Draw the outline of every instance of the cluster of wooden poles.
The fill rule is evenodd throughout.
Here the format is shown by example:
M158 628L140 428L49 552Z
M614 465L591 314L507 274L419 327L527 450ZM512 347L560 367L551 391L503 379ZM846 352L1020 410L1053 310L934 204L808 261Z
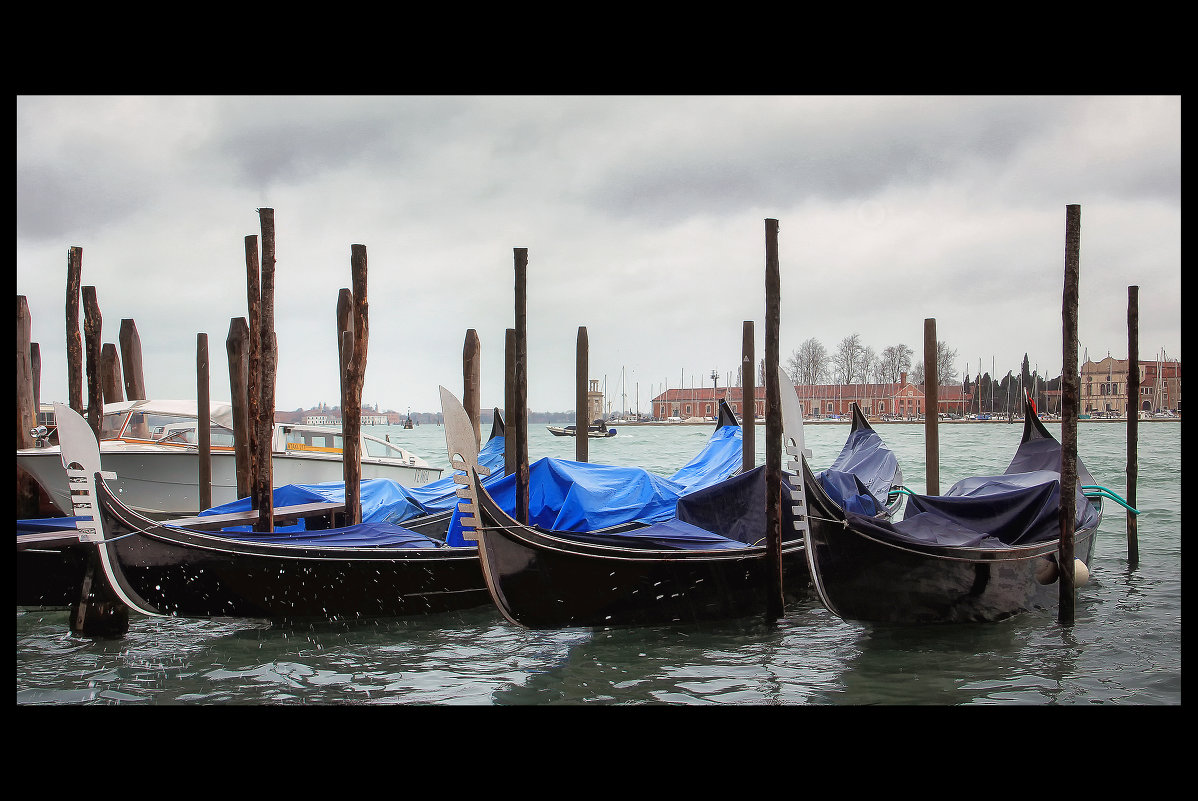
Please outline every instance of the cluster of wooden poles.
M271 456L274 418L274 388L278 357L274 320L275 230L273 208L259 210L262 240L260 259L257 235L245 237L248 318L233 318L226 342L233 409L238 497L249 496L259 515L255 531L273 531ZM338 525L360 524L361 401L369 337L366 247L351 245L351 288L340 289L337 311L346 506ZM777 219L765 219L765 325L767 537L767 620L779 620L783 611L781 556L781 443L783 439L779 368L780 275ZM1077 362L1077 315L1080 256L1080 205L1066 206L1065 275L1063 298L1063 374L1060 564L1073 564L1079 389ZM120 364L113 345L100 346L101 319L94 287L83 287L85 350L79 345L78 304L82 249L71 247L68 256L67 303L67 348L70 406L83 414L80 352L86 352L88 387L87 417L98 437L104 401L120 400ZM527 248L514 248L515 324L505 334L505 466L516 482L516 519L527 524L529 495L527 384ZM30 447L30 430L34 428L40 360L37 344L29 342L29 312L24 296L18 296L18 447ZM578 328L576 383L576 459L587 462L589 342L586 326ZM468 329L463 350L463 404L472 421L476 440L480 438L480 346L476 329ZM130 399L145 398L139 341L133 320L122 320L120 342L125 359L124 388ZM1129 394L1138 395L1138 286L1129 287ZM928 408L937 408L936 320L925 319L924 342ZM937 415L925 416L927 494L939 495ZM200 422L209 419L207 334L200 333L197 342L197 395ZM748 398L754 396L754 322L744 321L742 331L742 390ZM210 505L211 479L209 428L201 423L199 433L201 505ZM1136 506L1137 419L1128 415L1128 504ZM1073 623L1076 593L1072 571L1061 571L1059 620ZM1139 563L1135 514L1127 512L1129 560L1133 568ZM744 437L743 468L755 467L754 437ZM756 425L754 404L744 404L744 430L751 433ZM31 479L18 474L18 507L28 496Z

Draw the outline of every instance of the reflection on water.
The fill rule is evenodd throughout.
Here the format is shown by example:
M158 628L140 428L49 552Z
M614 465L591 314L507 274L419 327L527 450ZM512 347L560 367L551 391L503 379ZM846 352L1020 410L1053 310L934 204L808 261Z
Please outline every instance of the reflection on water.
M884 626L840 621L812 598L791 605L777 625L753 620L704 627L531 631L509 624L491 607L423 618L287 627L254 620L193 620L131 616L129 634L118 640L89 640L69 635L66 612L17 611L17 701L18 705L195 704L671 705L1005 705L1180 704L1180 424L1141 425L1140 566L1132 571L1127 564L1124 514L1107 509L1090 583L1080 589L1076 625L1060 627L1054 611L1030 613L999 623L944 626ZM707 441L707 428L635 428L590 445L592 461L653 466L663 475L675 471ZM1020 425L944 426L941 431L941 487L972 473L1003 471L1021 435ZM1097 423L1079 431L1079 452L1100 483L1124 494L1125 428ZM908 487L923 491L923 428L909 425L879 427L900 457ZM411 431L395 429L393 439L440 464L444 430L424 425ZM846 426L818 426L806 435L816 467L832 462L846 434ZM530 427L530 453L573 457L573 443L539 431ZM757 455L764 462L764 431L759 426Z

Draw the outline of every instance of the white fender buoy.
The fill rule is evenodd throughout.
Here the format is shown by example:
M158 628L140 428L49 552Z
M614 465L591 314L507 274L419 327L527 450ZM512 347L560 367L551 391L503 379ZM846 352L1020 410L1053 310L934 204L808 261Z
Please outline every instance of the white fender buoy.
M1075 559L1074 566L1074 583L1075 587L1084 586L1089 580L1089 570L1085 563L1079 559Z

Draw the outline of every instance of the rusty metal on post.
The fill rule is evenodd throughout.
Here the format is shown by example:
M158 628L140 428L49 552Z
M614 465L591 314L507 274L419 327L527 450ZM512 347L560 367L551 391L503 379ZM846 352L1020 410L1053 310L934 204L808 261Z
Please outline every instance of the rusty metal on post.
M939 494L939 452L938 419L939 395L938 352L936 324L935 318L927 318L924 322L924 395L926 474L926 494L934 496Z
M105 403L117 403L124 400L121 364L116 344L112 343L106 343L102 345L101 356L102 391Z
M781 495L782 483L781 448L783 440L779 368L780 276L778 245L778 220L765 219L766 247L766 278L765 282L766 308L765 356L766 414L767 555L766 620L772 622L782 617L784 604L781 557Z
M70 408L82 416L84 412L83 377L83 356L81 332L79 318L82 247L69 247L66 287L66 347L68 390L68 400Z
M143 373L141 343L134 320L130 319L122 319L118 337L122 354L123 370L125 389L125 397L129 400L141 400L147 398Z
M246 318L231 318L229 332L226 339L231 396L237 498L244 498L251 495L250 419L248 413L248 371L247 352L249 348L249 333Z
M577 331L576 350L576 419L575 423L576 461L585 462L589 461L589 428L590 424L589 399L589 340L587 328L581 325Z
M474 430L476 444L481 444L481 355L480 342L476 329L467 330L463 346L463 404Z
M742 471L747 472L756 466L755 446L756 414L755 396L756 392L754 364L755 360L754 321L744 321L742 327L742 358L741 369L742 399Z
M1140 385L1138 339L1138 286L1128 286L1128 368L1127 449L1126 480L1126 501L1132 508L1136 508L1138 473L1138 420ZM1126 515L1126 528L1129 568L1134 569L1138 566L1139 556L1137 515L1128 509Z
M260 280L261 310L259 337L261 360L259 403L255 424L257 456L254 493L257 497L258 520L254 531L269 532L274 530L273 511L273 476L272 453L274 418L275 378L277 367L277 341L274 328L275 242L274 209L259 208L261 232L261 276Z
M1080 377L1078 371L1078 293L1080 266L1080 205L1066 205L1065 262L1062 310L1063 350L1062 377L1061 498L1059 514L1060 540L1058 551L1059 583L1059 622L1065 625L1073 625L1075 616L1076 596L1074 538L1076 522L1077 460L1077 424L1080 395Z
M199 507L201 511L212 507L211 415L209 361L208 337L206 333L197 333L197 438Z
M103 395L101 374L102 319L94 286L85 286L81 289L84 309L84 336L85 362L87 381L87 420L99 441L101 435L103 411Z
M527 383L527 273L528 253L527 248L514 248L515 296L515 375L513 399L517 417L515 428L516 489L515 508L517 522L528 524L529 487Z

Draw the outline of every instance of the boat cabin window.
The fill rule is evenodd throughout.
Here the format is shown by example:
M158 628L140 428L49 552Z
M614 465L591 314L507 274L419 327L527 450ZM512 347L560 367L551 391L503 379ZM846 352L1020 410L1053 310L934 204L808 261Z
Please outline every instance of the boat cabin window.
M337 453L342 453L342 436L338 433L291 428L286 430L286 450Z
M371 437L364 437L364 453L368 456L373 457L408 460L408 456L402 448L397 445L378 439Z
M114 439L121 435L121 429L129 412L125 412L107 413L101 416L101 426L100 439Z
M129 421L123 436L129 438L144 439L165 443L198 445L197 419L184 416L134 411L129 416ZM232 447L234 444L233 431L212 422L210 426L210 440L212 446Z

